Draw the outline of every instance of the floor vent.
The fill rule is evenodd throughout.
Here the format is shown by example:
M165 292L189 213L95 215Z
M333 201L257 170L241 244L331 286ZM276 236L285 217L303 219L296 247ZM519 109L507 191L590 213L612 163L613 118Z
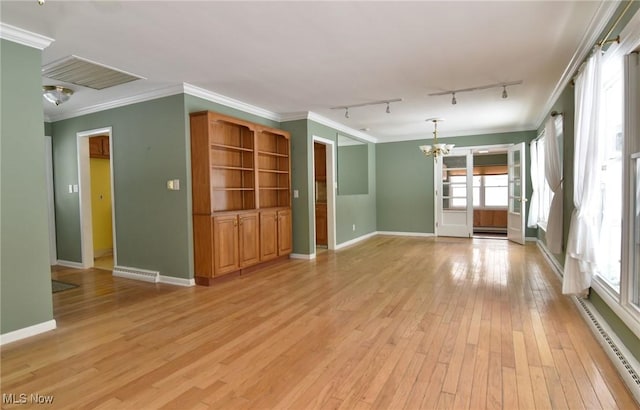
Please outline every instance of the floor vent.
M113 276L114 276L155 283L159 283L160 276L158 271L153 271L136 268L125 267L121 266L115 266L112 272Z
M638 366L636 361L629 352L623 352L616 342L605 328L600 322L599 318L595 315L589 307L590 303L581 298L573 298L581 308L581 312L592 326L592 329L605 349L622 376L630 390L638 402L640 402L640 377L636 370ZM631 360L635 361L632 365Z
M144 78L129 73L97 63L72 55L46 65L42 69L42 76L52 79L64 82L100 90Z

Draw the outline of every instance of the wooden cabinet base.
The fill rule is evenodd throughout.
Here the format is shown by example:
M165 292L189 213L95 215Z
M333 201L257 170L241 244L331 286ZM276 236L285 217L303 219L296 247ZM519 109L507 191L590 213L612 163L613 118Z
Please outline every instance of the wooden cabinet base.
M239 276L244 276L263 269L266 267L281 263L289 259L289 255L283 255L274 259L264 262L245 268L232 272L222 275L214 277L208 277L196 276L195 281L196 285L205 286L212 286L216 284L222 283L228 280L236 278Z

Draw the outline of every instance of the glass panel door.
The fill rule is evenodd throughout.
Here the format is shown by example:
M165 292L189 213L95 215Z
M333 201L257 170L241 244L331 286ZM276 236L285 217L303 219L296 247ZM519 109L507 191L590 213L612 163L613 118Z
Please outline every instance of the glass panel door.
M525 208L524 204L526 200L525 193L525 162L524 157L525 151L525 144L523 142L508 148L508 197L509 201L508 206L508 239L521 244L525 244L525 228L524 224L525 220L524 216L525 212Z
M473 190L473 158L470 150L454 150L453 154L435 159L435 164L436 207L436 235L441 236L471 237L473 227Z

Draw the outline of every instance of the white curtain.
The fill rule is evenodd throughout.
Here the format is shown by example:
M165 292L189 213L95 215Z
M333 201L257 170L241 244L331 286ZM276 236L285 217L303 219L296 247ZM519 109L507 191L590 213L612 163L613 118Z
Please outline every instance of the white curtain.
M553 198L551 202L547 224L546 237L546 245L551 252L557 254L562 252L563 232L563 190L562 186L563 178L562 167L559 149L558 134L562 132L562 127L559 132L555 122L559 120L562 125L561 115L548 120L545 127L544 162L544 170L545 178L553 194Z
M575 209L572 214L564 268L563 287L563 294L586 295L597 266L597 246L600 227L600 183L599 179L600 161L599 115L601 92L601 52L598 48L587 61L583 70L576 80L575 91L574 187L573 193Z
M539 200L540 195L539 190L540 190L538 176L538 167L537 144L536 140L530 142L530 174L532 185L532 195L529 210L527 226L530 228L536 228L539 217Z

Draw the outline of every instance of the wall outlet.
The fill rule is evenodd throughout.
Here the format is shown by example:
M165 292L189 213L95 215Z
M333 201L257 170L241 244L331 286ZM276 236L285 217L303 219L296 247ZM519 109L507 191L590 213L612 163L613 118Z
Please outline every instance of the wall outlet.
M352 229L355 233L356 229L356 225L354 223L352 226Z

